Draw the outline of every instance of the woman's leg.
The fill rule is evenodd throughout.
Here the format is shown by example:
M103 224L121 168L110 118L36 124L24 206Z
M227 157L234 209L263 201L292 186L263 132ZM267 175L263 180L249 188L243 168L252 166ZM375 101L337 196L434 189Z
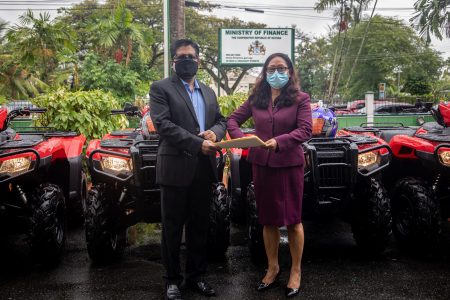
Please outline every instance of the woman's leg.
M268 269L266 274L262 281L264 283L272 283L275 279L279 271L278 256L279 243L280 239L280 235L279 228L275 226L264 226L263 233L264 242L266 254L268 259Z
M304 234L303 227L301 223L293 225L287 226L288 230L288 236L289 244L292 260L292 264L291 268L289 281L287 285L288 288L299 288L301 281L301 263L303 251L304 243Z

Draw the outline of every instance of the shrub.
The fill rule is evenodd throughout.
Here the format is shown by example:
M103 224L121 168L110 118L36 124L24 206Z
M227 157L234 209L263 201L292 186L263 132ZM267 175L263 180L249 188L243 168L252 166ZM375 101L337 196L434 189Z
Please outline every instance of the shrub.
M124 115L111 116L111 110L121 108L118 100L113 97L111 93L106 93L100 90L86 91L69 92L63 89L54 92L39 96L33 99L32 103L38 107L47 108L47 112L34 121L40 126L49 126L54 127L59 130L70 131L76 131L85 135L87 139L98 138L115 129L119 129L127 126L128 123Z
M247 94L243 93L237 93L235 94L223 96L218 97L218 102L223 116L227 117L242 104L247 100L248 96ZM253 121L251 118L245 122L241 127L244 128L252 128L253 126Z

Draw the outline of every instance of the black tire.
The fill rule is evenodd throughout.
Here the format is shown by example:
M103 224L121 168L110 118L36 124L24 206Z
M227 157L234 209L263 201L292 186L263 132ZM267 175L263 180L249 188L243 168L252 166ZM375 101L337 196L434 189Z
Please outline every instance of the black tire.
M66 210L64 196L62 191L57 185L51 184L41 184L33 191L30 205L31 209L30 236L30 243L33 256L39 261L49 266L54 266L58 264L64 251L66 236Z
M95 186L89 191L86 203L85 225L86 239L89 257L96 263L104 264L118 259L122 257L126 243L126 229L119 229L118 226L120 214L118 208L115 204L117 200L117 196L115 196L107 190L106 184L100 184Z
M70 227L76 227L82 224L84 220L84 214L86 209L87 187L87 177L84 171L81 171L81 183L80 190L77 197L73 199L70 203L67 203L68 217L68 222Z
M438 204L434 198L431 190L427 188L424 182L418 178L406 177L398 181L395 185L392 196L393 222L393 227L394 235L401 248L412 252L426 250L431 250L438 243L441 231L441 223Z
M231 177L228 177L228 188L230 200L230 217L232 222L236 224L241 224L241 225L246 223L247 217L246 210L247 212L247 204L244 198L241 193L241 197L237 196L234 192L234 189L232 183Z
M215 183L213 186L213 194L211 203L210 216L207 244L208 254L212 257L223 257L228 249L230 240L230 222L229 218L230 214L229 209L229 200L226 189L223 183Z
M248 244L249 248L252 258L256 260L260 260L265 258L265 252L263 236L263 226L259 223L258 218L254 186L251 182L247 189L247 194L248 210L247 208L248 216Z
M375 255L383 252L386 248L390 240L392 234L391 225L392 227L391 205L387 191L378 179L372 178L359 182L354 195L353 203L352 228L354 238L358 246L366 253Z

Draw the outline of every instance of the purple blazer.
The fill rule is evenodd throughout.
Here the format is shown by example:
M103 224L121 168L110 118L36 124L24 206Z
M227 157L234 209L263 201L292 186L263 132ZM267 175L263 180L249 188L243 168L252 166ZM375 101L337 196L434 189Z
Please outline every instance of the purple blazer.
M266 141L274 137L277 142L278 147L277 151L269 151L265 149L257 147L250 148L249 154L247 160L252 163L264 166L277 167L304 166L304 154L301 144L310 139L312 131L312 120L310 104L310 98L307 93L299 92L296 102L288 107L278 107L272 108L271 101L267 109L259 109L251 105L248 99L241 106L228 117L227 125L227 129L231 138L236 138L245 137L239 126L252 116L255 126L255 133L261 140Z

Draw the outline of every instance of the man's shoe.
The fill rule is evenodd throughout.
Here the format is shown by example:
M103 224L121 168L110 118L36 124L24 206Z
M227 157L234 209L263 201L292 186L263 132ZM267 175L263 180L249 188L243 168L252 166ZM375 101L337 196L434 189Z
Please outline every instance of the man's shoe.
M180 290L177 284L167 284L166 287L165 299L168 300L183 300L183 298Z
M208 297L213 296L216 294L214 289L204 280L200 279L200 280L193 281L191 280L187 281L188 286L192 289L198 292L203 295Z

